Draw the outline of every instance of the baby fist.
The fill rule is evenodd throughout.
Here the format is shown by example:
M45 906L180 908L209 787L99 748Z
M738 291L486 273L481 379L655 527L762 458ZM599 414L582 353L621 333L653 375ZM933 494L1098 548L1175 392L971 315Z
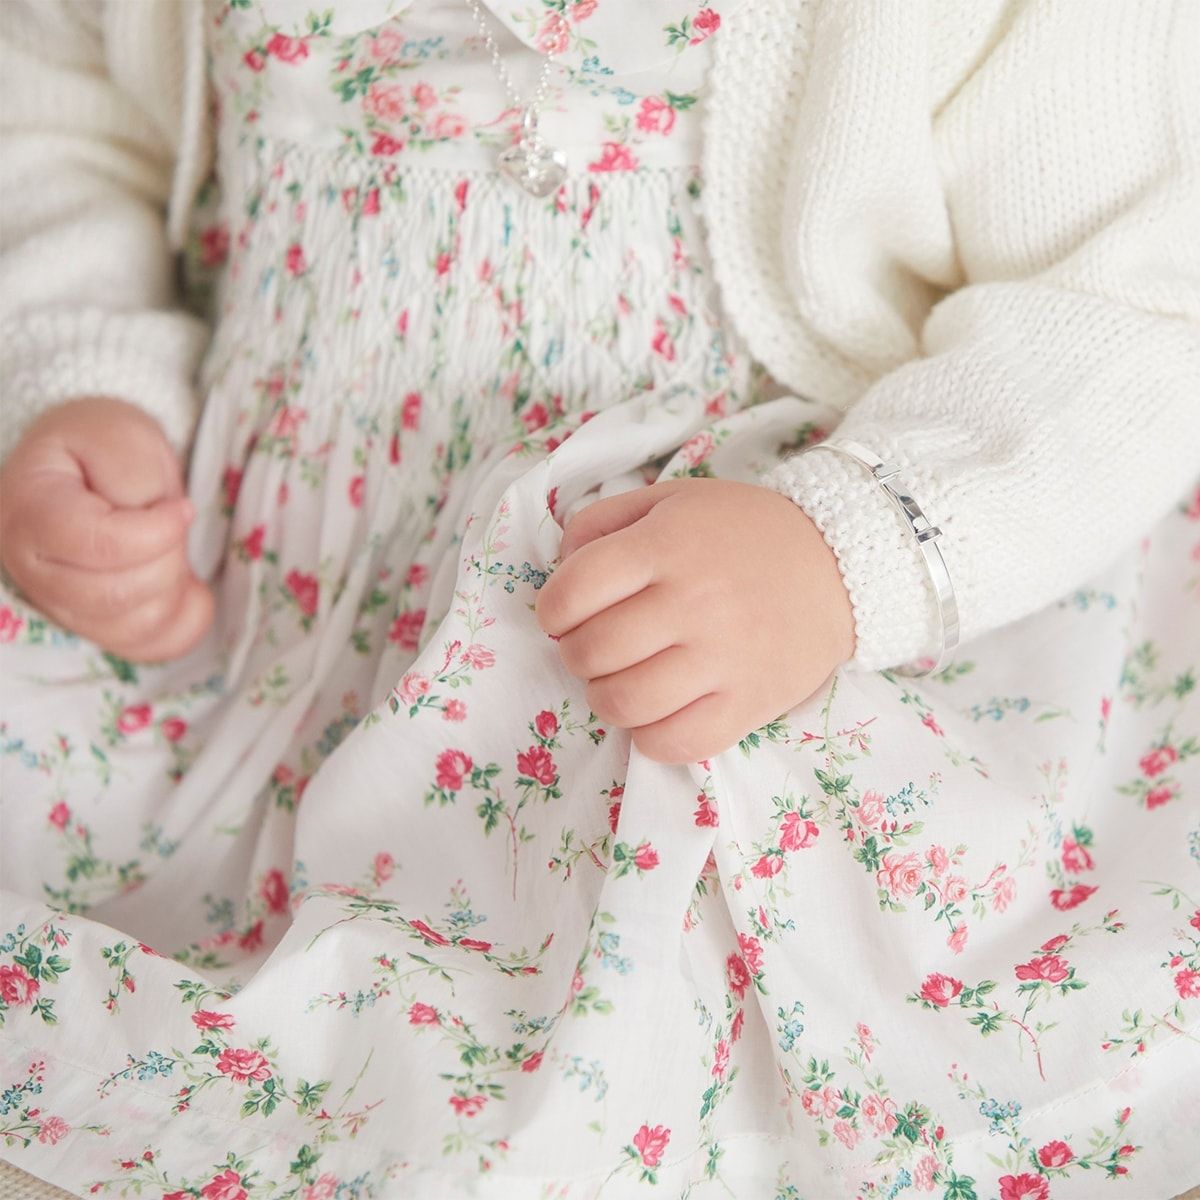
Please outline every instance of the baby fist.
M557 639L562 662L570 673L587 682L587 703L606 722L632 730L632 742L649 758L672 764L707 759L809 697L854 651L852 609L834 555L811 520L790 499L765 487L725 480L691 478L654 484L592 503L566 523L560 551L561 563L539 593L535 612L542 628Z
M154 419L134 405L111 398L86 398L51 407L28 428L0 471L0 562L28 600L57 623L121 657L150 663L182 656L200 640L213 620L211 591L193 575L186 556L185 537L193 512L184 490L179 461Z

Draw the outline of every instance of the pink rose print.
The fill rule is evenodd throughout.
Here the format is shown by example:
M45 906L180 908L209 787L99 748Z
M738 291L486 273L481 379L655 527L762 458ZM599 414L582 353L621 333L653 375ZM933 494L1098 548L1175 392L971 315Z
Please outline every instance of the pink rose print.
M1090 870L1094 868L1094 862L1087 848L1071 838L1064 838L1062 846L1062 862L1065 870L1075 873L1085 870Z
M784 863L782 855L768 853L759 858L751 868L751 874L758 878L769 878L775 876L782 870Z
M483 1110L487 1097L478 1094L468 1097L464 1097L456 1095L450 1098L449 1102L459 1116L473 1117Z
M436 1008L424 1003L414 1002L409 1009L409 1023L415 1025L431 1025L441 1023Z
M451 942L419 919L413 919L408 922L412 928L429 943L440 946L448 946Z
M24 619L18 616L7 606L0 606L0 643L9 643L15 640L24 624Z
M365 486L365 476L359 475L351 479L348 486L348 498L351 506L356 508L361 507L363 501Z
M294 277L304 274L307 269L307 264L303 248L299 243L293 243L288 248L285 259L285 267L288 273Z
M633 1144L640 1155L643 1163L646 1167L653 1168L659 1165L670 1141L670 1130L660 1125L651 1127L644 1123L633 1137Z
M953 876L945 881L943 888L943 898L949 903L957 903L963 900L969 891L966 881L962 877Z
M536 403L526 410L522 415L521 419L527 433L532 433L548 424L550 418L549 413L545 406L540 403Z
M377 156L389 156L397 154L404 149L404 142L389 135L380 133L374 140L371 147L371 154Z
M382 63L387 63L400 58L406 40L403 34L397 29L391 26L384 26L374 36L368 49L371 57Z
M860 1110L864 1118L869 1122L876 1133L881 1135L889 1132L896 1124L896 1118L890 1109L894 1102L887 1100L875 1094L870 1094L861 1101Z
M405 650L414 651L418 648L419 635L426 619L426 610L422 608L403 612L397 616L391 625L388 635L389 641Z
M410 672L404 675L396 689L397 694L406 705L411 706L417 703L419 699L430 691L431 684L429 679L422 675Z
M442 112L433 120L432 133L435 138L441 140L447 140L462 136L467 127L465 119L459 113Z
M719 816L715 805L704 792L697 794L698 806L694 814L694 822L696 826L715 828L719 826Z
M337 1178L331 1174L326 1173L319 1177L315 1183L303 1190L303 1200L334 1200L339 1186Z
M676 355L674 342L661 319L655 321L655 331L651 342L654 353L668 362L674 362Z
M235 1022L234 1017L230 1014L207 1010L200 1010L192 1014L192 1020L199 1030L218 1029L229 1029L233 1027Z
M723 1039L717 1043L714 1056L714 1064L711 1074L716 1077L723 1078L728 1067L730 1054L728 1042Z
M634 864L640 871L650 871L659 865L659 857L655 849L648 843L644 843L638 849L634 858Z
M961 993L963 986L962 982L952 977L938 973L932 973L925 979L920 991L921 998L938 1007L945 1007Z
M933 846L926 852L926 858L935 876L940 877L949 868L949 858L945 849L940 846Z
M1169 785L1162 785L1147 792L1145 800L1147 810L1152 810L1166 804L1172 800L1176 793L1174 788Z
M730 1028L730 1039L732 1043L736 1043L740 1038L743 1029L745 1017L743 1009L739 1008L735 1015Z
M1055 953L1070 940L1068 935L1060 934L1050 939L1039 948L1044 951L1051 954Z
M377 885L389 880L394 873L395 865L394 857L390 853L380 852L375 855L373 862L373 878Z
M542 1063L544 1056L542 1050L532 1054L522 1062L521 1067L522 1072L527 1073L531 1073L537 1071Z
M413 392L406 395L401 407L401 419L402 427L406 430L416 430L419 426L420 415L422 406L422 398L419 393Z
M994 910L998 912L1004 912L1014 899L1016 892L1016 883L1012 876L1005 875L995 884L992 901Z
M589 171L598 173L636 170L639 164L636 158L628 147L612 142L605 142L599 159L588 166Z
M214 225L203 230L199 236L201 264L210 268L219 266L227 260L230 241L228 228L223 225Z
M472 938L461 938L458 943L460 946L480 952L487 953L492 949L492 943Z
M575 0L574 4L569 10L571 19L577 21L583 20L591 16L594 12L596 8L598 0Z
M465 776L472 770L473 764L471 758L463 751L450 749L442 752L436 761L436 782L438 787L451 791L457 791L462 788Z
M783 851L796 851L807 848L817 840L820 832L819 827L812 821L804 818L795 812L787 812L781 823L779 844Z
M932 732L935 736L944 737L944 731L937 722L932 712L927 712L921 719L921 723Z
M472 643L462 652L461 660L477 670L490 669L495 663L495 655L491 650L481 645Z
M256 72L260 72L266 67L266 58L261 52L256 49L250 49L243 57L244 64L252 71Z
M947 945L954 954L962 954L968 939L968 928L965 924L957 926L947 938Z
M1090 897L1098 888L1077 883L1067 889L1057 888L1051 890L1050 897L1051 903L1056 910L1066 911L1078 906Z
M232 1169L228 1169L215 1177L201 1189L200 1193L204 1200L244 1200L248 1193L241 1185L241 1176Z
M1028 962L1014 968L1016 978L1023 981L1045 981L1051 983L1060 983L1069 976L1068 964L1060 957L1054 954L1035 958Z
M1165 771L1178 760L1178 753L1171 745L1165 745L1153 749L1139 760L1139 765L1147 778L1153 778Z
M884 814L884 797L878 791L867 791L861 798L857 812L859 822L868 828L876 828L880 823Z
M552 739L558 731L558 721L556 716L552 711L544 710L535 717L535 727L539 736L547 740Z
M260 1052L248 1049L224 1049L215 1064L218 1071L228 1075L233 1082L247 1083L251 1081L260 1082L270 1077L271 1073L268 1062Z
M136 732L146 727L151 721L151 706L147 704L126 707L117 719L117 728L121 733L128 734Z
M272 868L264 876L259 889L259 894L267 905L269 913L281 914L287 911L289 894L287 883L281 871L277 868Z
M1049 1181L1040 1175L1023 1174L1016 1176L1009 1175L999 1178L1000 1192L1000 1200L1049 1200Z
M610 830L613 834L616 832L622 805L620 799L611 804L609 808L608 819Z
M404 86L373 84L363 101L363 109L385 122L398 122L405 116L406 96Z
M878 883L895 897L912 897L921 882L922 873L920 861L916 853L910 852L903 855L892 853L884 857L881 869L878 873Z
M224 504L226 508L231 510L235 507L240 490L240 486L242 478L242 471L232 466L224 470L222 476L222 489L224 493Z
M762 969L762 947L760 942L755 936L739 933L737 937L742 956L751 974L758 974Z
M1074 1159L1075 1155L1068 1145L1060 1140L1054 1140L1043 1146L1038 1152L1038 1159L1042 1166L1049 1168L1059 1168L1064 1167Z
M362 204L361 210L362 216L373 216L378 214L380 210L380 189L376 187L368 190Z
M918 1191L932 1191L934 1186L934 1174L937 1169L937 1159L932 1155L926 1155L915 1164L912 1172L914 1185Z
M315 576L292 569L286 575L284 581L286 587L294 598L302 614L307 617L312 617L317 612L319 584Z
M1189 968L1184 968L1175 975L1174 981L1177 992L1182 999L1191 999L1200 998L1200 971Z
M20 1007L31 1003L40 989L39 983L28 974L24 968L18 965L0 965L0 996L9 1007Z
M181 740L187 731L188 727L185 721L177 717L171 717L163 720L160 725L161 732L168 742L175 743Z
M55 1145L70 1132L70 1127L63 1118L56 1116L51 1116L42 1121L37 1136L39 1143L44 1144Z
M49 823L56 828L61 831L65 829L70 820L71 814L69 807L62 801L58 801L52 808L48 816Z
M643 98L636 119L636 124L641 131L652 133L669 134L676 121L675 109L664 99L654 96Z
M1190 919L1188 924L1200 931L1200 909L1198 909Z
M292 38L277 32L267 43L265 49L267 54L289 64L300 62L308 57L308 46L304 39Z
M703 8L696 16L693 21L693 28L697 34L690 39L690 44L694 45L704 40L720 27L721 20L719 14L709 8Z
M551 753L541 746L531 746L526 752L517 754L517 769L521 775L530 777L543 786L551 786L558 777Z
M732 953L726 959L726 971L727 981L730 991L740 999L744 997L746 991L752 982L750 973L741 955L737 953Z
M859 1135L850 1122L844 1119L836 1120L833 1126L833 1133L849 1150L854 1147L859 1139Z

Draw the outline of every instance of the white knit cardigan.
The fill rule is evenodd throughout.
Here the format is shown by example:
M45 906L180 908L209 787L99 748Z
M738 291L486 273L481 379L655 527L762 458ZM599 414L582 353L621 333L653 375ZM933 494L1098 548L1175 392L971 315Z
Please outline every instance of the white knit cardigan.
M754 355L785 388L844 410L842 432L902 466L909 489L940 528L967 638L1028 614L1068 592L1144 534L1200 475L1200 2L1178 0L742 0L715 37L703 156L705 221L724 308ZM35 411L75 394L118 394L154 412L177 447L186 447L197 411L192 383L208 330L176 306L172 272L193 195L209 164L203 12L200 0L8 0L0 5L3 38L0 281L5 451ZM778 464L761 481L793 498L813 518L836 553L855 609L858 667L878 670L931 652L938 642L938 613L923 561L892 506L862 467L838 455L801 453Z

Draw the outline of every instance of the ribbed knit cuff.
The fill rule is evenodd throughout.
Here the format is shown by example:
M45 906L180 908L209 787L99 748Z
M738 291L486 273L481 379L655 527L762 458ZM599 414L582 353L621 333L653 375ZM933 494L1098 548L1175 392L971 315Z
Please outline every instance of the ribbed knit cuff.
M60 402L85 396L109 396L136 404L158 420L170 444L181 454L185 451L195 425L197 406L193 380L209 334L201 320L181 312L111 312L95 308L60 312L38 312L8 316L0 324L0 345L4 348L0 384L0 463L5 459L29 423L44 410Z
M849 666L869 671L892 668L937 654L941 635L938 605L926 564L903 518L865 467L836 453L805 451L785 459L760 477L759 484L788 496L811 518L836 556L852 605L856 630L856 649Z

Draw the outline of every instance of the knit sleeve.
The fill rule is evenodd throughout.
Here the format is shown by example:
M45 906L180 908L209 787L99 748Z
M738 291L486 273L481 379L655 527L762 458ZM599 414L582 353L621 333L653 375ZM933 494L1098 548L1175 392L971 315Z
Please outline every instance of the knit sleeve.
M1072 590L1145 534L1200 477L1200 105L1186 46L1197 42L1195 6L1096 4L1015 25L933 121L932 134L964 282L933 306L919 328L918 357L879 378L850 408L834 436L856 440L902 470L902 481L943 535L941 545L956 591L965 640L1036 611ZM937 609L923 560L898 513L864 467L840 454L801 452L766 472L760 482L791 497L810 515L836 554L853 605L858 639L852 666L880 670L934 654L940 636Z
M146 49L157 73L177 81L183 76L178 21L166 20L159 29L137 17L141 4L121 8L104 0L8 0L0 6L0 334L5 349L0 389L0 460L6 455L30 420L47 406L80 395L111 395L136 403L157 418L174 447L184 449L195 420L194 372L208 335L203 322L181 310L175 294L174 259L164 223L174 175L179 110L177 99L147 82L142 96L118 81L114 58L131 68ZM173 34L150 48L134 46L134 32Z

